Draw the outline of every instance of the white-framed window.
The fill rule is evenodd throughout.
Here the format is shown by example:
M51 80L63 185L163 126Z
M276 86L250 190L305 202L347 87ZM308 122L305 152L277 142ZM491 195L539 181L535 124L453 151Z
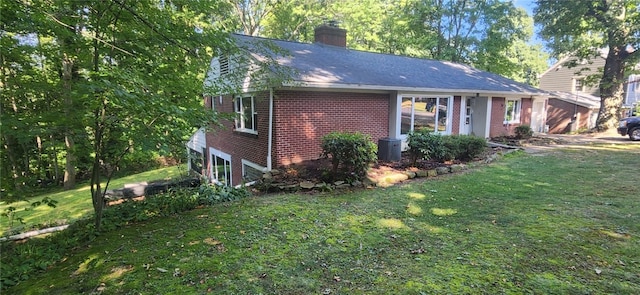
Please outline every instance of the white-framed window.
M442 134L451 134L451 120L453 100L453 96L446 96L403 96L401 103L402 112L401 125L401 135L405 135L412 131L419 129L426 129L430 131Z
M249 182L256 181L261 179L266 168L254 163L244 159L241 160L242 164L242 173L243 179L245 182Z
M574 79L574 92L582 92L584 88L584 79L580 78L576 78L578 79Z
M504 123L506 124L515 123L519 123L520 121L521 105L521 99L513 99L509 98L507 99L506 100L505 106Z
M235 127L236 131L238 131L250 133L257 134L257 113L255 105L255 98L252 96L237 96L234 102L234 111L236 114L235 123Z
M213 148L209 148L210 154L210 170L211 180L215 183L223 185L230 186L232 182L232 175L231 156L221 151L217 150Z

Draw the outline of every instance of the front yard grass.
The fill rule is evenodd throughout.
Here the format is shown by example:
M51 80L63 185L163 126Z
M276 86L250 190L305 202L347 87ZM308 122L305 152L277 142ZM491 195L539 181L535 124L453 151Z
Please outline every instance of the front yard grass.
M598 145L557 151L544 155L509 155L498 162L462 174L417 181L392 187L318 194L286 194L259 196L131 225L101 235L70 253L56 265L8 290L8 294L66 294L89 293L118 294L428 294L640 294L640 197L637 172L640 165L640 145Z

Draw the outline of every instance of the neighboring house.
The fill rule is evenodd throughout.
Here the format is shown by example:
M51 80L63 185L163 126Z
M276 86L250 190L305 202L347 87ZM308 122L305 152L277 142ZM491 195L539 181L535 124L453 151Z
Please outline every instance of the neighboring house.
M592 95L586 94L574 93L555 91L550 91L547 110L547 128L546 132L554 134L566 133L593 128L595 125L600 105L600 98Z
M587 78L592 75L600 73L605 64L606 55L600 55L588 61L578 61L574 56L569 56L561 59L549 68L548 70L541 74L539 88L543 90L586 94L599 97L599 87L585 83ZM575 66L569 68L568 64L573 62Z
M522 125L543 126L545 121L546 92L501 76L479 70L463 64L352 50L346 48L346 31L337 27L321 26L315 30L316 43L311 44L290 42L237 35L233 36L237 42L247 45L253 59L264 60L264 52L250 51L255 42L267 42L288 53L276 57L277 63L293 70L289 79L264 89L253 87L249 78L245 79L241 93L227 94L211 93L205 96L205 106L221 112L236 113L236 120L222 122L222 126L210 132L199 130L187 144L191 154L202 157L202 166L191 164L214 182L229 185L236 185L257 180L270 169L319 158L321 151L321 137L333 131L360 132L370 135L380 146L380 150L393 150L393 155L400 153L409 132L418 128L426 128L442 134L469 134L486 138L513 134L515 127ZM229 83L225 76L230 67L238 66L233 56L212 59L210 71L205 82L207 90L217 83Z
M601 73L606 61L606 51L601 51L599 55L587 61L579 61L573 56L566 57L557 62L541 75L539 88L550 92L547 109L547 128L549 133L566 133L584 129L594 129L600 106L599 86L586 83L587 77ZM623 117L628 115L631 109L635 108L640 98L640 75L630 75L624 85L625 94L622 107L624 112ZM568 63L572 63L576 66L568 67ZM540 132L544 130L533 130Z
M561 133L573 132L582 129L589 129L595 127L595 123L600 105L600 100L599 87L586 83L587 77L599 73L604 66L606 54L600 55L588 61L580 61L572 56L565 57L557 62L541 75L539 88L550 92L547 109L547 125L544 130L533 130L538 132ZM573 67L568 66L569 63L575 63Z
M627 83L626 81L625 86L625 97L623 103L623 108L629 111L624 115L625 117L634 115L638 105L640 102L640 75L633 74L628 77Z

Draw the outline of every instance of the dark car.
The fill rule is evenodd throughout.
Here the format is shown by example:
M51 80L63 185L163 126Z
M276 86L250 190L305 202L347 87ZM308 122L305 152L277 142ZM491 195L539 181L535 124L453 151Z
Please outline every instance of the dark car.
M631 140L640 140L640 117L634 116L636 117L630 117L620 120L619 125L617 129L619 134L623 136L627 136L628 135Z

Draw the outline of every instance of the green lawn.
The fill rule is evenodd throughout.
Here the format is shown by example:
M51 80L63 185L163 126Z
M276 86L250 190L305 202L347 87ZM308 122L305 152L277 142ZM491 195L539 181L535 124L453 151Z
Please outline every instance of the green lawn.
M56 225L65 224L84 217L90 216L93 212L90 189L89 184L79 184L77 189L41 195L36 197L32 197L27 201L16 202L10 204L0 203L0 212L5 212L8 207L13 207L17 209L13 221L9 218L4 216L0 218L0 237L11 232L22 232L34 228L50 225ZM119 178L112 180L109 185L109 189L121 188L125 184L146 181L175 178L185 174L186 170L185 165L163 168ZM45 196L57 201L56 208L52 208L44 205L36 207L32 210L25 211L24 208L31 208L30 202L42 200ZM18 223L17 218L22 218L25 224Z
M9 290L7 294L67 294L90 293L117 294L481 294L640 294L640 196L639 189L640 145L601 145L557 151L546 155L513 155L466 173L413 182L387 188L307 194L282 194L259 196L128 226L103 234L69 254L56 265Z

